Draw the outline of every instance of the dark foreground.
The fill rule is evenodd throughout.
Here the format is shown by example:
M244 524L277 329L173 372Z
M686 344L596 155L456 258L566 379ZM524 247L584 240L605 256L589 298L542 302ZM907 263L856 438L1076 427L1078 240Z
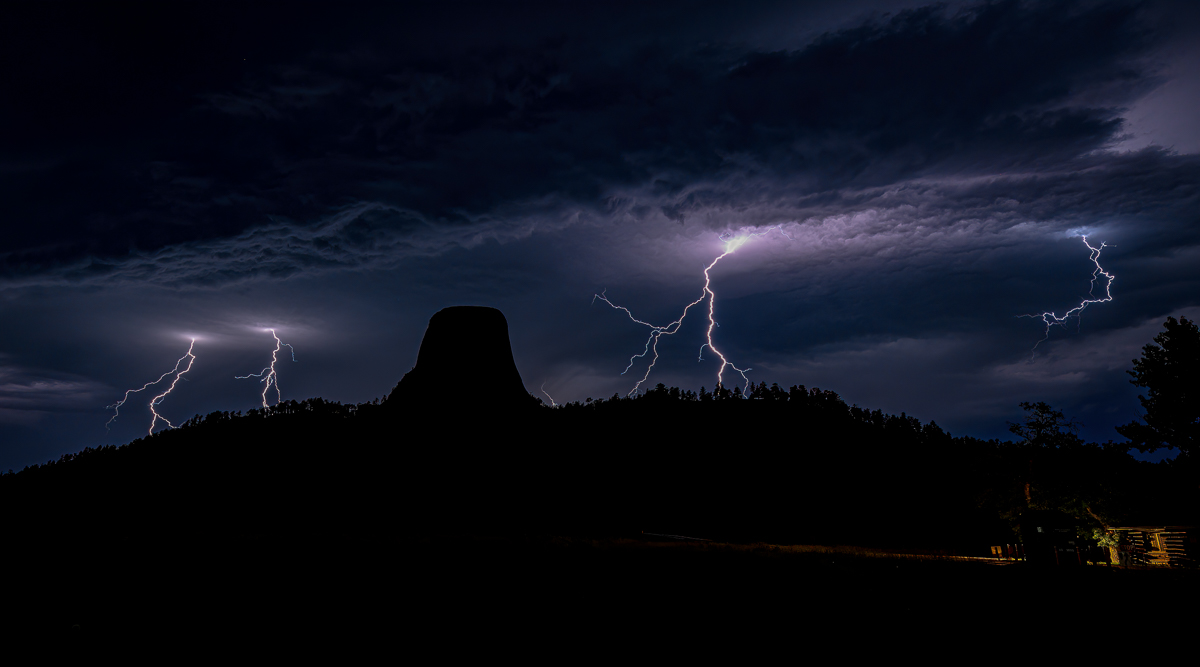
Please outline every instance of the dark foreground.
M842 551L791 551L771 546L652 542L638 536L602 540L538 537L410 539L348 535L317 539L298 535L291 539L245 540L216 547L182 541L142 547L140 552L66 554L31 551L8 565L28 574L5 586L5 646L32 644L47 652L156 651L166 647L174 656L255 646L276 655L324 650L347 655L384 650L398 656L432 650L442 655L536 653L567 646L583 652L648 649L669 654L702 654L718 645L754 647L794 643L796 650L835 646L856 654L904 646L927 652L969 638L1016 650L1032 637L1055 640L1065 647L1103 642L1150 628L1160 632L1194 608L1200 577L1196 571L1128 570L1100 566L1054 569L937 559L869 556Z
M564 410L438 412L423 404L339 405L315 399L242 415L216 413L119 448L106 448L0 478L3 645L33 644L48 652L157 651L160 658L257 647L271 655L369 651L394 656L511 655L573 660L604 650L655 651L681 659L703 659L719 645L734 645L744 654L781 644L801 659L832 649L844 660L868 651L892 652L890 657L965 661L1026 656L1037 638L1071 649L1074 661L1103 658L1110 643L1170 637L1170 623L1194 617L1200 573L1083 567L1046 570L1010 565L643 541L641 529L711 537L735 544L808 542L985 552L985 545L1015 541L994 499L1025 502L1017 474L1029 460L950 436L911 419L856 418L835 395L796 392L795 400L683 401L657 390L636 401L617 400ZM1063 455L1063 470L1137 490L1142 479L1191 493L1181 502L1150 494L1157 506L1194 508L1194 487L1108 465L1109 450L1095 450L1103 465ZM948 642L976 641L970 653L946 654ZM1034 497L1057 498L1048 479L1033 485ZM602 540L551 538L544 535L582 535Z

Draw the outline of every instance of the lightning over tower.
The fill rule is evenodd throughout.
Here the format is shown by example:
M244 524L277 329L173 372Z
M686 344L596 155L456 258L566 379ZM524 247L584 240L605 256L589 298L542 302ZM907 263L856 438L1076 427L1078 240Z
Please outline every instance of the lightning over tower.
M724 373L727 367L733 369L748 383L746 374L751 368L739 368L727 359L715 346L713 339L713 331L718 325L715 318L715 304L716 294L712 289L710 272L720 260L734 252L752 238L765 235L774 229L790 240L793 239L778 224L760 231L736 235L729 233L722 234L719 238L724 242L724 251L703 269L704 283L701 294L697 299L685 306L679 318L665 325L656 325L637 319L628 308L614 304L606 296L606 290L594 295L593 304L597 298L603 301L615 309L624 311L633 322L648 327L650 333L642 352L631 357L628 365L621 375L627 373L639 358L652 354L651 360L642 378L638 380L627 395L633 395L646 380L658 359L657 343L661 336L674 334L678 331L691 308L708 299L708 326L706 332L706 342L701 345L697 361L703 361L703 351L706 346L720 359L721 364L717 372L717 387L722 386Z
M120 401L107 407L114 410L114 414L106 424L106 431L110 429L112 423L118 418L120 407L125 404L132 394L140 392L163 381L168 376L174 374L174 378L166 390L152 398L149 404L150 411L153 415L148 434L153 434L153 430L160 419L170 428L175 428L171 422L157 412L156 408L175 388L178 382L191 368L196 356L193 353L195 338L192 338L187 353L176 362L174 368L161 375L158 379L145 384L140 388L128 390ZM180 368L184 360L188 360L185 368Z
M1115 279L1115 275L1105 271L1098 261L1103 248L1107 247L1105 243L1101 243L1097 248L1087 242L1087 236L1082 236L1083 242L1090 250L1090 259L1096 267L1093 271L1087 298L1082 299L1079 305L1067 311L1064 315L1060 316L1051 311L1035 314L1017 316L1041 319L1045 325L1044 337L1035 344L1031 353L1031 359L1039 344L1048 339L1051 327L1056 325L1064 327L1066 322L1071 316L1079 317L1084 309L1091 304L1112 301L1111 286ZM1103 279L1103 297L1096 296L1097 281Z
M264 408L269 407L267 396L270 389L274 386L277 396L276 404L280 403L281 395L278 385L276 367L278 354L285 345L291 351L292 361L296 361L293 347L289 344L283 343L276 333L274 329L268 329L276 341L276 347L272 352L270 364L258 373L245 376L235 376L235 379L245 379L253 377L260 378L260 382L265 382L262 394L262 404Z

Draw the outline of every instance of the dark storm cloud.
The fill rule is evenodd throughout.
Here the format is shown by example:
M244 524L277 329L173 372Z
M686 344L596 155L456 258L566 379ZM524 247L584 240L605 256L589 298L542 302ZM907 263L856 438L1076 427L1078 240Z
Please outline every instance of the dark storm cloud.
M559 402L628 391L635 381L620 372L645 343L645 331L591 296L601 290L648 320L667 322L701 293L703 270L721 250L721 233L780 226L722 261L713 274L721 349L759 381L820 385L862 405L934 419L958 433L1001 435L1019 400L1048 400L1089 424L1088 438L1107 439L1138 405L1123 370L1168 314L1194 313L1200 288L1200 155L1158 137L1194 137L1190 74L1197 15L1170 3L1090 2L832 3L451 3L334 5L330 3L5 4L0 25L0 196L5 224L0 256L0 431L15 463L141 434L145 415L130 414L110 436L102 426L123 389L159 376L197 335L198 366L170 403L171 417L258 405L257 387L232 378L261 367L267 327L277 327L303 354L284 381L284 397L366 401L386 393L411 365L428 316L449 304L500 306L509 319L515 355L529 390L545 386ZM1084 235L1107 244L1103 263L1117 275L1112 302L1088 308L1080 326L1057 330L1030 358L1043 326L1018 315L1071 308L1090 288ZM649 382L712 387L716 368L696 360L704 329L697 318L666 342Z
M335 19L328 33L283 12L284 27L300 25L314 42L276 32L265 38L288 58L273 57L261 47L244 49L263 64L238 65L232 42L248 42L245 26L215 49L211 73L205 66L206 42L189 30L192 52L155 38L176 71L156 67L94 36L91 41L112 66L138 65L109 85L83 87L103 100L53 90L53 78L78 63L40 63L44 80L25 74L26 101L5 111L31 128L0 168L12 231L0 243L3 275L17 282L108 277L210 284L394 259L414 247L433 252L491 234L504 239L525 230L621 215L724 228L736 224L722 210L764 223L803 219L862 206L882 206L877 189L918 179L1023 173L1026 182L997 196L1022 201L1023 211L1061 207L1066 195L1050 191L1065 171L1097 169L1118 182L1073 196L1086 202L1115 190L1169 188L1167 182L1141 183L1126 161L1113 165L1082 157L1119 137L1121 107L1157 82L1147 54L1153 36L1133 4L1005 3L923 8L875 17L853 28L826 33L799 50L768 52L715 39L716 29L693 20L694 39L618 31L614 20L594 15L594 36L560 13L506 19L529 29L472 40L449 29L443 17L426 17L446 41L435 49L436 34L405 43L413 27L389 42L377 27L350 40ZM1154 150L1140 155L1147 171L1187 172L1171 155ZM954 187L965 200L947 206L973 205L987 188ZM79 130L73 105L97 111ZM63 58L86 60L85 51L62 44ZM26 117L44 106L54 111L45 120ZM1165 207L1179 203L1178 193L1166 192ZM149 80L160 84L152 95L139 86Z
M73 409L80 404L96 400L109 389L102 384L76 375L60 373L45 373L11 365L4 355L0 355L0 423L25 423L37 420L51 412Z

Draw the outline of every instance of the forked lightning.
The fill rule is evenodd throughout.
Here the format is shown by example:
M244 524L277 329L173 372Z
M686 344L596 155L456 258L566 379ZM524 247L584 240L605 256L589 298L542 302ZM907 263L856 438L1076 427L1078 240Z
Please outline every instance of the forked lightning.
M114 414L106 424L106 431L110 428L112 423L118 418L120 407L125 404L131 394L140 392L163 381L168 376L174 374L175 376L170 385L166 390L152 399L148 405L153 417L147 434L152 434L158 420L162 420L169 428L174 428L173 424L157 412L156 408L175 388L182 376L190 370L195 359L193 352L195 339L193 338L186 354L177 361L174 368L163 374L156 380L145 384L140 388L128 390L120 401L108 407L114 410ZM186 367L180 370L181 365L186 358L187 362Z
M1051 327L1055 325L1064 326L1066 321L1073 316L1079 317L1082 311L1090 304L1107 302L1112 300L1111 289L1115 276L1102 268L1098 260L1102 250L1107 245L1102 243L1097 247L1090 246L1086 236L1082 236L1083 241L1090 251L1090 258L1095 266L1090 284L1088 298L1083 299L1079 305L1069 310L1061 317L1050 311L1037 314L1030 314L1018 316L1041 319L1045 324L1044 337L1034 345L1033 352L1043 342L1048 339ZM1104 281L1104 295L1101 299L1095 296L1096 283L1102 276Z
M289 344L283 343L276 333L274 329L269 329L276 342L276 346L272 353L271 364L258 373L245 376L235 376L235 379L260 378L260 382L265 382L262 394L262 404L264 408L269 407L267 396L271 387L275 388L277 396L276 404L280 403L281 397L277 377L276 366L278 353L284 345L291 351L292 361L296 361L293 347Z
M708 299L708 326L706 332L706 342L701 345L698 361L703 361L702 353L706 346L721 360L717 373L717 388L723 386L723 375L727 367L733 369L748 383L746 373L752 369L737 367L725 357L713 343L713 329L718 326L715 319L715 302L716 296L712 289L710 272L720 260L734 252L752 238L765 235L775 229L788 238L792 238L779 226L773 226L761 231L737 235L725 234L720 237L724 244L724 252L719 255L703 270L704 284L700 297L686 306L678 319L663 326L654 325L636 318L628 308L614 304L606 296L606 290L594 295L593 300L600 299L615 309L624 311L633 322L650 328L651 332L642 353L633 355L627 367L621 374L627 373L638 359L653 353L652 358L643 376L634 386L628 395L633 395L647 379L658 358L657 343L660 336L675 334L680 328L690 309Z

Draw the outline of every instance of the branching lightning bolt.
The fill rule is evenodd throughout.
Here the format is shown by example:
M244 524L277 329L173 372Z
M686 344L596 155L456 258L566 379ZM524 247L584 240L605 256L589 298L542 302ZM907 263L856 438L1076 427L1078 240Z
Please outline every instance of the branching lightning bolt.
M120 401L108 407L114 410L114 414L106 424L106 431L110 429L111 424L119 417L119 409L129 398L131 394L140 392L163 381L168 376L174 374L175 376L167 390L151 399L149 405L153 418L147 434L152 434L158 420L162 420L169 428L175 428L172 423L156 411L155 406L159 405L173 390L182 376L190 370L195 359L193 352L195 339L193 338L186 354L177 361L174 368L161 375L158 379L145 384L140 388L128 390ZM186 367L180 370L181 365L186 358L187 362Z
M543 383L540 390L541 390L543 394L547 396L547 397L551 402L551 407L557 407L557 405L552 397L545 391L544 387L544 383Z
M594 295L593 300L600 299L615 309L624 311L633 322L650 328L651 332L647 340L642 353L633 355L622 375L628 372L639 358L643 358L652 353L652 358L643 376L627 395L633 395L647 379L658 359L657 342L661 336L674 334L678 331L691 308L708 299L708 327L706 333L706 342L701 345L697 361L703 361L702 353L706 346L722 361L717 373L717 387L721 388L723 381L723 374L728 366L741 376L745 382L749 382L746 374L751 368L739 368L727 359L715 346L713 340L713 329L719 326L715 319L715 302L716 296L712 289L710 272L720 260L734 252L752 238L765 235L773 230L777 230L787 238L792 239L780 226L772 226L761 231L738 235L727 233L720 236L725 245L724 252L719 255L703 270L704 284L700 297L687 305L679 318L665 325L659 326L637 319L628 308L614 304L606 296L606 290Z
M1030 314L1018 316L1041 319L1046 324L1044 337L1034 345L1033 351L1036 351L1038 345L1048 339L1051 327L1055 325L1064 326L1066 321L1073 316L1079 317L1083 310L1090 304L1112 301L1111 286L1115 279L1115 275L1105 271L1100 265L1098 260L1103 248L1107 247L1105 243L1101 243L1098 247L1094 247L1089 244L1086 236L1082 236L1083 241L1090 251L1090 258L1095 266L1090 284L1088 298L1082 299L1080 305L1068 311L1061 317L1050 311L1037 314ZM1095 296L1096 284L1102 277L1104 281L1104 295L1101 299Z
M235 379L260 378L260 382L265 382L262 394L262 403L264 408L269 407L267 396L273 386L277 392L277 405L282 398L278 385L276 369L277 357L279 351L285 346L291 351L292 361L296 361L293 347L289 344L283 343L273 328L269 330L276 341L276 346L272 353L271 364L258 373L245 376L235 376Z

